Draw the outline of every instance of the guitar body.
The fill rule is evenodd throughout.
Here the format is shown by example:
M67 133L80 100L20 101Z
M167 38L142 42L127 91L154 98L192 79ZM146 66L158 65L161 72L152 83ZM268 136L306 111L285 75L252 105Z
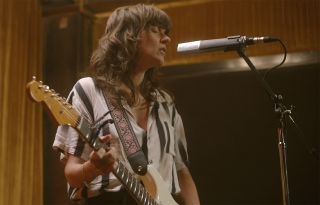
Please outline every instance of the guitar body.
M142 182L149 193L156 202L160 205L178 205L174 199L172 197L167 188L167 185L162 178L159 173L152 165L148 165L148 169L147 173L143 176L139 176L139 178Z

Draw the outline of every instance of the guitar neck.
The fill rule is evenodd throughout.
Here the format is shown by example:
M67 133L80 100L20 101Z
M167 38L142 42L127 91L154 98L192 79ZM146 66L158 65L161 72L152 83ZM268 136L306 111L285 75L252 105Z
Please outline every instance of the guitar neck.
M140 205L157 205L157 203L151 196L145 188L140 182L121 161L118 161L117 166L113 169L113 173L119 180L127 190L134 198ZM92 130L92 129L89 122L84 118L80 116L79 115L77 126L75 127L80 134L80 137L84 140L96 151L102 148L104 149L106 145L99 140L96 135L95 130Z

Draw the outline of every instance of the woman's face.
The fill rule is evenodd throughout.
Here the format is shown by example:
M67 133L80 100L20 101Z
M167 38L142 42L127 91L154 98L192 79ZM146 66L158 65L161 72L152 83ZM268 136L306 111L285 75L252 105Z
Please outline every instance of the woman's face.
M136 69L140 71L145 71L149 69L149 68L156 67L160 66L164 64L164 59L167 51L167 47L169 43L171 40L167 33L165 29L155 26L150 26L150 27L144 30L140 33L140 39L138 43L138 47L137 53L138 51L137 60L137 65Z

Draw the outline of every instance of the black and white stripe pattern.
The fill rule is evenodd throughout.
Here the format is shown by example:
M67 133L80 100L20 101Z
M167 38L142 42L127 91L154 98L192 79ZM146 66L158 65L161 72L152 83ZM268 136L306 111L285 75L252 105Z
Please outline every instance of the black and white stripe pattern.
M188 161L186 140L183 125L181 118L168 94L157 91L156 96L157 101L152 103L149 108L148 126L147 130L143 130L135 121L130 107L124 102L123 105L128 115L129 120L132 126L141 147L148 159L158 171L162 177L167 183L172 193L176 193L180 191L177 174L177 170L185 167ZM87 108L88 103L83 102L77 89L74 87L69 96L68 102L72 102L73 106L84 116L92 122L96 121L109 111L101 91L95 86L91 78L84 78L76 82L80 84L91 105L92 109ZM57 131L56 137L53 146L54 149L63 151L62 158L64 158L64 153L75 155L81 158L85 161L89 159L89 155L92 150L79 138L77 132L72 128L60 126ZM82 191L87 191L86 195L89 197L97 195L105 191L117 191L121 188L121 184L113 174L103 176L99 176L90 183L86 185L86 189L69 189L70 199L78 199L83 197ZM118 139L118 135L114 126L111 125L105 129L114 137ZM121 150L123 159L126 159L123 150ZM110 114L104 118L110 120ZM125 162L126 166L129 163Z

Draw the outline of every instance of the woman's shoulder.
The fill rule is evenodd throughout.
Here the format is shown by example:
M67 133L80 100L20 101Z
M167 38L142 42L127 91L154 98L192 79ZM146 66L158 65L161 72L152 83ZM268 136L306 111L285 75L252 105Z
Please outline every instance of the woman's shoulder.
M80 78L76 83L75 86L76 90L78 85L79 86L80 85L85 92L95 92L97 88L95 84L94 79L91 77L82 77L84 78Z
M94 81L92 77L82 77L84 78L80 78L77 82L76 84L79 83L83 86L85 87L90 86L88 87L94 86Z
M156 93L156 101L158 101L160 103L164 103L173 104L173 100L174 102L172 95L168 92L162 89L157 89L155 93Z
M101 90L97 87L93 78L91 77L86 77L79 79L75 84L73 89L78 95L82 96L86 95L90 100L93 100L93 98L97 98L96 97L101 95Z

